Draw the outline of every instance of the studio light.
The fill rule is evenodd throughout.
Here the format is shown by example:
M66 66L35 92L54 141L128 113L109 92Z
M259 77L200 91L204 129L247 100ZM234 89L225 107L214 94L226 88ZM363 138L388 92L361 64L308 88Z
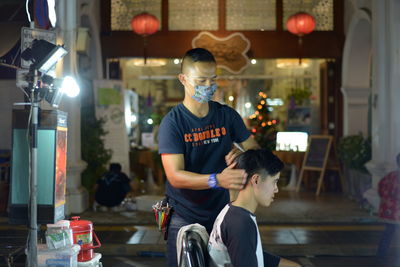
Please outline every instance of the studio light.
M52 69L59 60L67 54L67 50L62 46L56 45L44 40L39 40L35 39L32 44L30 48L25 49L21 54L22 58L27 61L32 61L31 68L35 69L43 73L47 73L51 69Z
M76 97L80 92L79 86L74 78L70 76L67 76L62 79L55 78L46 74L50 70L54 67L59 60L67 54L67 51L61 46L55 45L44 40L39 40L35 39L30 47L24 50L21 55L23 59L32 61L28 74L20 75L17 81L17 84L31 84L38 97L38 101L44 98L53 107L58 108L59 105L64 94L70 97ZM35 86L37 81L41 81L42 86L38 87ZM40 75L34 74L39 70L42 74Z
M65 94L69 97L76 97L80 92L80 88L78 84L74 78L70 76L66 76L65 78L61 79L57 79L47 75L42 76L42 81L45 85L45 89L42 93L47 101L54 107L58 107L63 95Z
M80 88L78 84L74 78L70 76L66 76L62 81L61 88L60 87L61 92L65 93L68 97L76 97L80 92Z

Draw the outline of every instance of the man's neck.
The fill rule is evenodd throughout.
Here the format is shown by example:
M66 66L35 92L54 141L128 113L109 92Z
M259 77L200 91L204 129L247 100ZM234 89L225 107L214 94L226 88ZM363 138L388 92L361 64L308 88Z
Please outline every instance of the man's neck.
M251 188L246 188L245 190L241 190L238 195L235 201L232 202L232 205L244 208L245 209L254 214L257 208L258 204L255 198L254 197L254 193L253 193Z
M191 98L187 96L186 95L183 101L183 104L191 113L197 117L201 118L206 117L209 111L209 106L208 102L204 103L200 103Z

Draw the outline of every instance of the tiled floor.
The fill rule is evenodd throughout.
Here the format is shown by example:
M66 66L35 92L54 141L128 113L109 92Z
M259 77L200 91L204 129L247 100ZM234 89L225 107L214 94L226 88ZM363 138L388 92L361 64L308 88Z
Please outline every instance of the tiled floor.
M294 194L290 192L282 192L271 208L260 208L257 212L257 217L264 249L274 253L298 262L307 267L400 267L400 231L396 234L389 258L383 262L375 258L375 251L384 226L373 216L359 207L357 203L351 201L340 195L324 194L320 197L316 197L311 193ZM95 251L103 253L102 263L104 267L149 266L155 266L160 267L165 265L165 241L155 226L154 219L151 212L144 212L131 211L116 213L104 213L85 212L80 218L93 221L96 232L103 246ZM9 246L20 247L25 245L27 234L26 226L8 226L6 218L0 217L0 254L13 249ZM21 256L13 266L23 266L24 257ZM0 256L0 266L5 266L2 258ZM44 236L42 231L39 237Z
M279 225L269 226L261 225L259 227L262 240L264 244L295 245L310 244L328 244L332 245L351 244L369 244L372 246L378 243L383 227L381 224L376 224L372 225L321 225L317 226L297 225ZM157 230L155 226L141 226L131 227L119 226L108 227L100 226L96 228L97 234L103 243L144 244L157 244L161 245L165 244L162 234Z
M291 260L299 263L304 267L396 267L400 266L400 261L393 258L385 262L380 261L372 257L336 257L322 256L320 257L287 257ZM156 266L158 267L165 266L165 258L150 258L116 257L103 257L102 262L103 266L124 267L151 267Z
M400 233L397 233L391 251L391 258L383 262L379 262L374 256L383 227L382 225L280 225L269 226L261 225L260 230L264 249L300 263L304 266L319 267L350 267L387 266L396 267L400 266L400 255L396 252L400 251ZM145 226L98 226L96 232L103 245L97 251L103 254L103 266L123 267L128 266L163 266L165 262L164 254L165 250L165 242L162 236L155 227ZM27 232L23 227L12 227L2 225L0 229L0 247L11 243L15 245L23 246ZM24 256L20 257L13 266L18 266L18 262L22 263ZM4 261L0 260L0 266L5 266Z

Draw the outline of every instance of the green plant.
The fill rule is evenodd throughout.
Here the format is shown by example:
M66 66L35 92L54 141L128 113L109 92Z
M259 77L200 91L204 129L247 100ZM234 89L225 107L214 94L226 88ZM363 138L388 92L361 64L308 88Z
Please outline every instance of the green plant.
M82 159L87 162L87 168L83 171L82 176L82 185L86 187L89 192L92 192L94 186L98 178L100 178L107 169L106 167L111 158L112 152L111 150L105 148L103 138L107 133L103 128L105 121L102 119L97 119L93 116L84 115L84 112L82 112L82 127L81 131L82 151Z
M368 172L364 165L367 162L371 159L371 142L370 138L364 138L361 133L357 135L352 135L344 137L340 140L338 147L338 154L339 158L343 163L346 167L358 170L362 172Z
M312 94L311 90L307 88L294 88L296 89L292 89L291 93L288 96L288 100L290 100L293 96L296 105L300 106L304 104L304 102L308 101L310 98L310 97Z

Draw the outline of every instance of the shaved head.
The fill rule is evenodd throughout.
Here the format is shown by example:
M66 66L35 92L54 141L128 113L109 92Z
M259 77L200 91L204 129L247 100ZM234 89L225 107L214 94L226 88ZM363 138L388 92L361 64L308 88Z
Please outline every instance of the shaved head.
M193 67L194 67L194 63L199 62L212 63L216 63L216 61L213 55L208 50L201 48L195 48L186 52L185 56L183 58L181 66L181 73L186 74L188 74Z

